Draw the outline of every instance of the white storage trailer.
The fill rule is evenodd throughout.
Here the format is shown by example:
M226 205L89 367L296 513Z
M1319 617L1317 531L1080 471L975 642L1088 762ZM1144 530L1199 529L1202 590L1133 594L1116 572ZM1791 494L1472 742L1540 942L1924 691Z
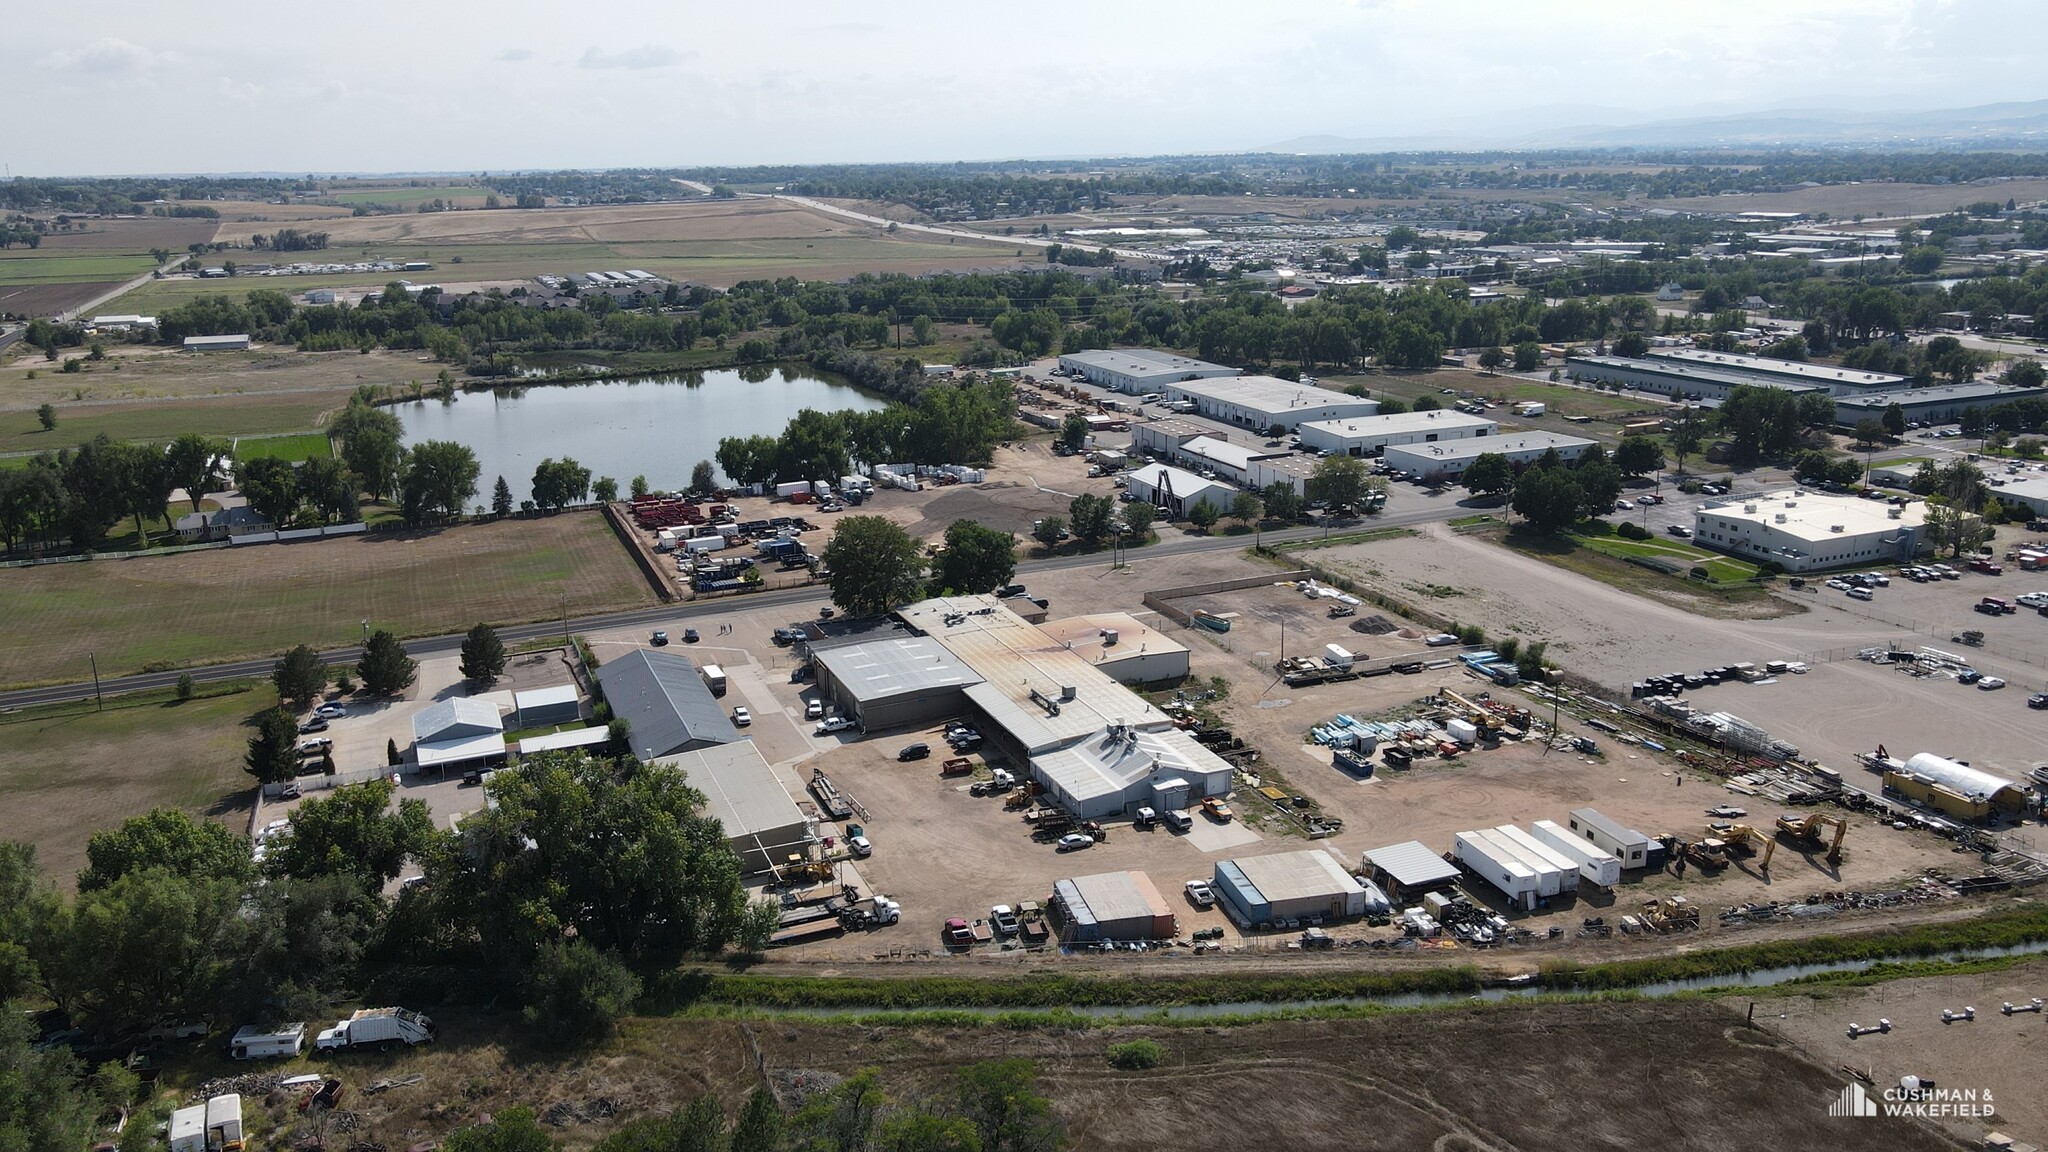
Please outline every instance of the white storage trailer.
M295 1057L303 1050L305 1041L305 1026L303 1022L294 1022L269 1029L253 1025L244 1025L236 1031L230 1041L229 1055L236 1060Z
M1655 842L1646 835L1627 827L1591 808L1581 808L1570 812L1568 826L1572 833L1617 857L1625 869L1648 867Z
M240 1149L243 1144L241 1098L238 1093L210 1097L205 1106L204 1114L206 1146L210 1149Z
M1620 883L1622 864L1617 857L1588 840L1574 836L1564 828L1551 821L1540 820L1531 824L1531 831L1535 837L1568 858L1576 861L1582 882L1612 889Z
M1493 847L1497 858L1511 859L1519 863L1534 876L1537 896L1544 899L1556 897L1563 891L1563 875L1565 870L1529 852L1510 837L1504 835L1496 828L1478 830L1475 834ZM1573 868L1574 881L1577 872Z
M1459 832L1454 838L1453 855L1458 862L1495 886L1507 897L1510 903L1532 911L1539 896L1537 875L1516 857L1498 846L1482 831Z
M174 1111L169 1127L168 1138L170 1152L206 1152L206 1105L194 1105Z
M1343 669L1349 669L1355 660L1353 654L1342 646L1332 643L1326 644L1323 655L1324 664L1332 668Z
M1559 852L1533 835L1514 825L1502 825L1494 829L1497 835L1510 842L1527 864L1557 873L1560 893L1576 891L1580 876L1577 861Z

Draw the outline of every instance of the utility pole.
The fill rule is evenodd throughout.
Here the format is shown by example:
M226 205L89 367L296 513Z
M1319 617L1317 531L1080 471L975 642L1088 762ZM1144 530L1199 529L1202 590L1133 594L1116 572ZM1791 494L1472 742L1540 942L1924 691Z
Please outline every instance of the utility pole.
M91 666L95 690L96 711L103 711L104 707L103 696L100 681L97 673L96 654L88 653Z

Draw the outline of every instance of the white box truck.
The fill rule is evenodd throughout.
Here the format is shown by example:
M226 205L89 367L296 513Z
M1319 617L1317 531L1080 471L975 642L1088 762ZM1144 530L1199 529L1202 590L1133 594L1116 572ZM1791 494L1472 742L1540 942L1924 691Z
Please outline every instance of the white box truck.
M700 670L700 675L715 697L721 697L725 695L727 690L727 677L721 666L714 664L704 664Z
M374 1048L380 1051L388 1051L396 1044L412 1046L433 1041L436 1027L426 1016L397 1007L361 1009L318 1035L315 1046L317 1051L328 1052L346 1049Z
M1546 404L1542 402L1522 402L1516 406L1515 410L1518 416L1525 418L1542 417L1546 412Z
M235 1060L244 1060L295 1057L304 1049L305 1027L304 1022L293 1022L270 1028L253 1025L243 1025L233 1034L229 1046L229 1055Z

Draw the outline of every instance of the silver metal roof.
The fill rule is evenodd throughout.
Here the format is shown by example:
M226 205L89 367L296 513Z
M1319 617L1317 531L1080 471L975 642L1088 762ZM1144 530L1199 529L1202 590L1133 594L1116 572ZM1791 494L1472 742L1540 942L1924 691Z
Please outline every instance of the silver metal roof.
M1365 858L1404 888L1424 887L1457 879L1458 869L1420 841L1409 841L1366 851Z
M1363 894L1363 886L1328 852L1319 847L1270 855L1230 859L1266 904L1341 894Z
M630 747L640 760L650 760L675 752L696 741L731 743L742 739L723 708L688 659L647 649L636 649L601 666L595 674L614 716L629 721Z
M706 796L706 813L720 820L728 839L787 829L804 824L806 819L752 741L741 741L663 757L654 763L683 772L688 783Z
M957 690L980 683L983 679L959 661L944 645L928 637L899 636L831 649L818 654L815 659L859 702L879 701L932 690Z

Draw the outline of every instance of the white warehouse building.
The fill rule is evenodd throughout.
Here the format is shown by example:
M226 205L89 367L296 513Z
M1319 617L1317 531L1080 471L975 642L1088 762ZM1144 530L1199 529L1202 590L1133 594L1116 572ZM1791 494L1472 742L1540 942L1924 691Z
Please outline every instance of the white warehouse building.
M1260 431L1290 430L1307 421L1324 421L1377 414L1380 402L1269 376L1239 376L1230 378L1189 380L1166 385L1163 390L1170 399L1192 402L1203 416Z
M1366 416L1340 420L1312 421L1301 424L1297 432L1304 448L1357 457L1377 456L1390 446L1456 440L1498 435L1500 425L1494 420L1451 410L1435 410Z
M1167 384L1196 379L1238 376L1242 370L1153 349L1132 348L1085 351L1059 356L1059 366L1093 383L1129 394L1139 394L1162 391Z
M1135 499L1163 508L1174 518L1183 517L1188 509L1199 503L1209 502L1219 512L1226 512L1236 492L1230 483L1220 480L1205 479L1194 473L1167 465L1153 464L1128 473L1127 489Z
M1903 507L1852 497L1788 490L1740 500L1708 500L1695 511L1694 544L1753 561L1777 561L1787 572L1799 573L1846 565L1908 561L1931 545L1925 538L1926 505L1916 501Z
M1576 460L1595 444L1593 440L1550 432L1523 432L1509 435L1460 439L1446 442L1391 445L1384 450L1382 458L1390 468L1426 476L1438 473L1449 479L1457 478L1482 454L1493 453L1505 456L1512 465L1521 466L1534 462L1553 449L1567 463Z

